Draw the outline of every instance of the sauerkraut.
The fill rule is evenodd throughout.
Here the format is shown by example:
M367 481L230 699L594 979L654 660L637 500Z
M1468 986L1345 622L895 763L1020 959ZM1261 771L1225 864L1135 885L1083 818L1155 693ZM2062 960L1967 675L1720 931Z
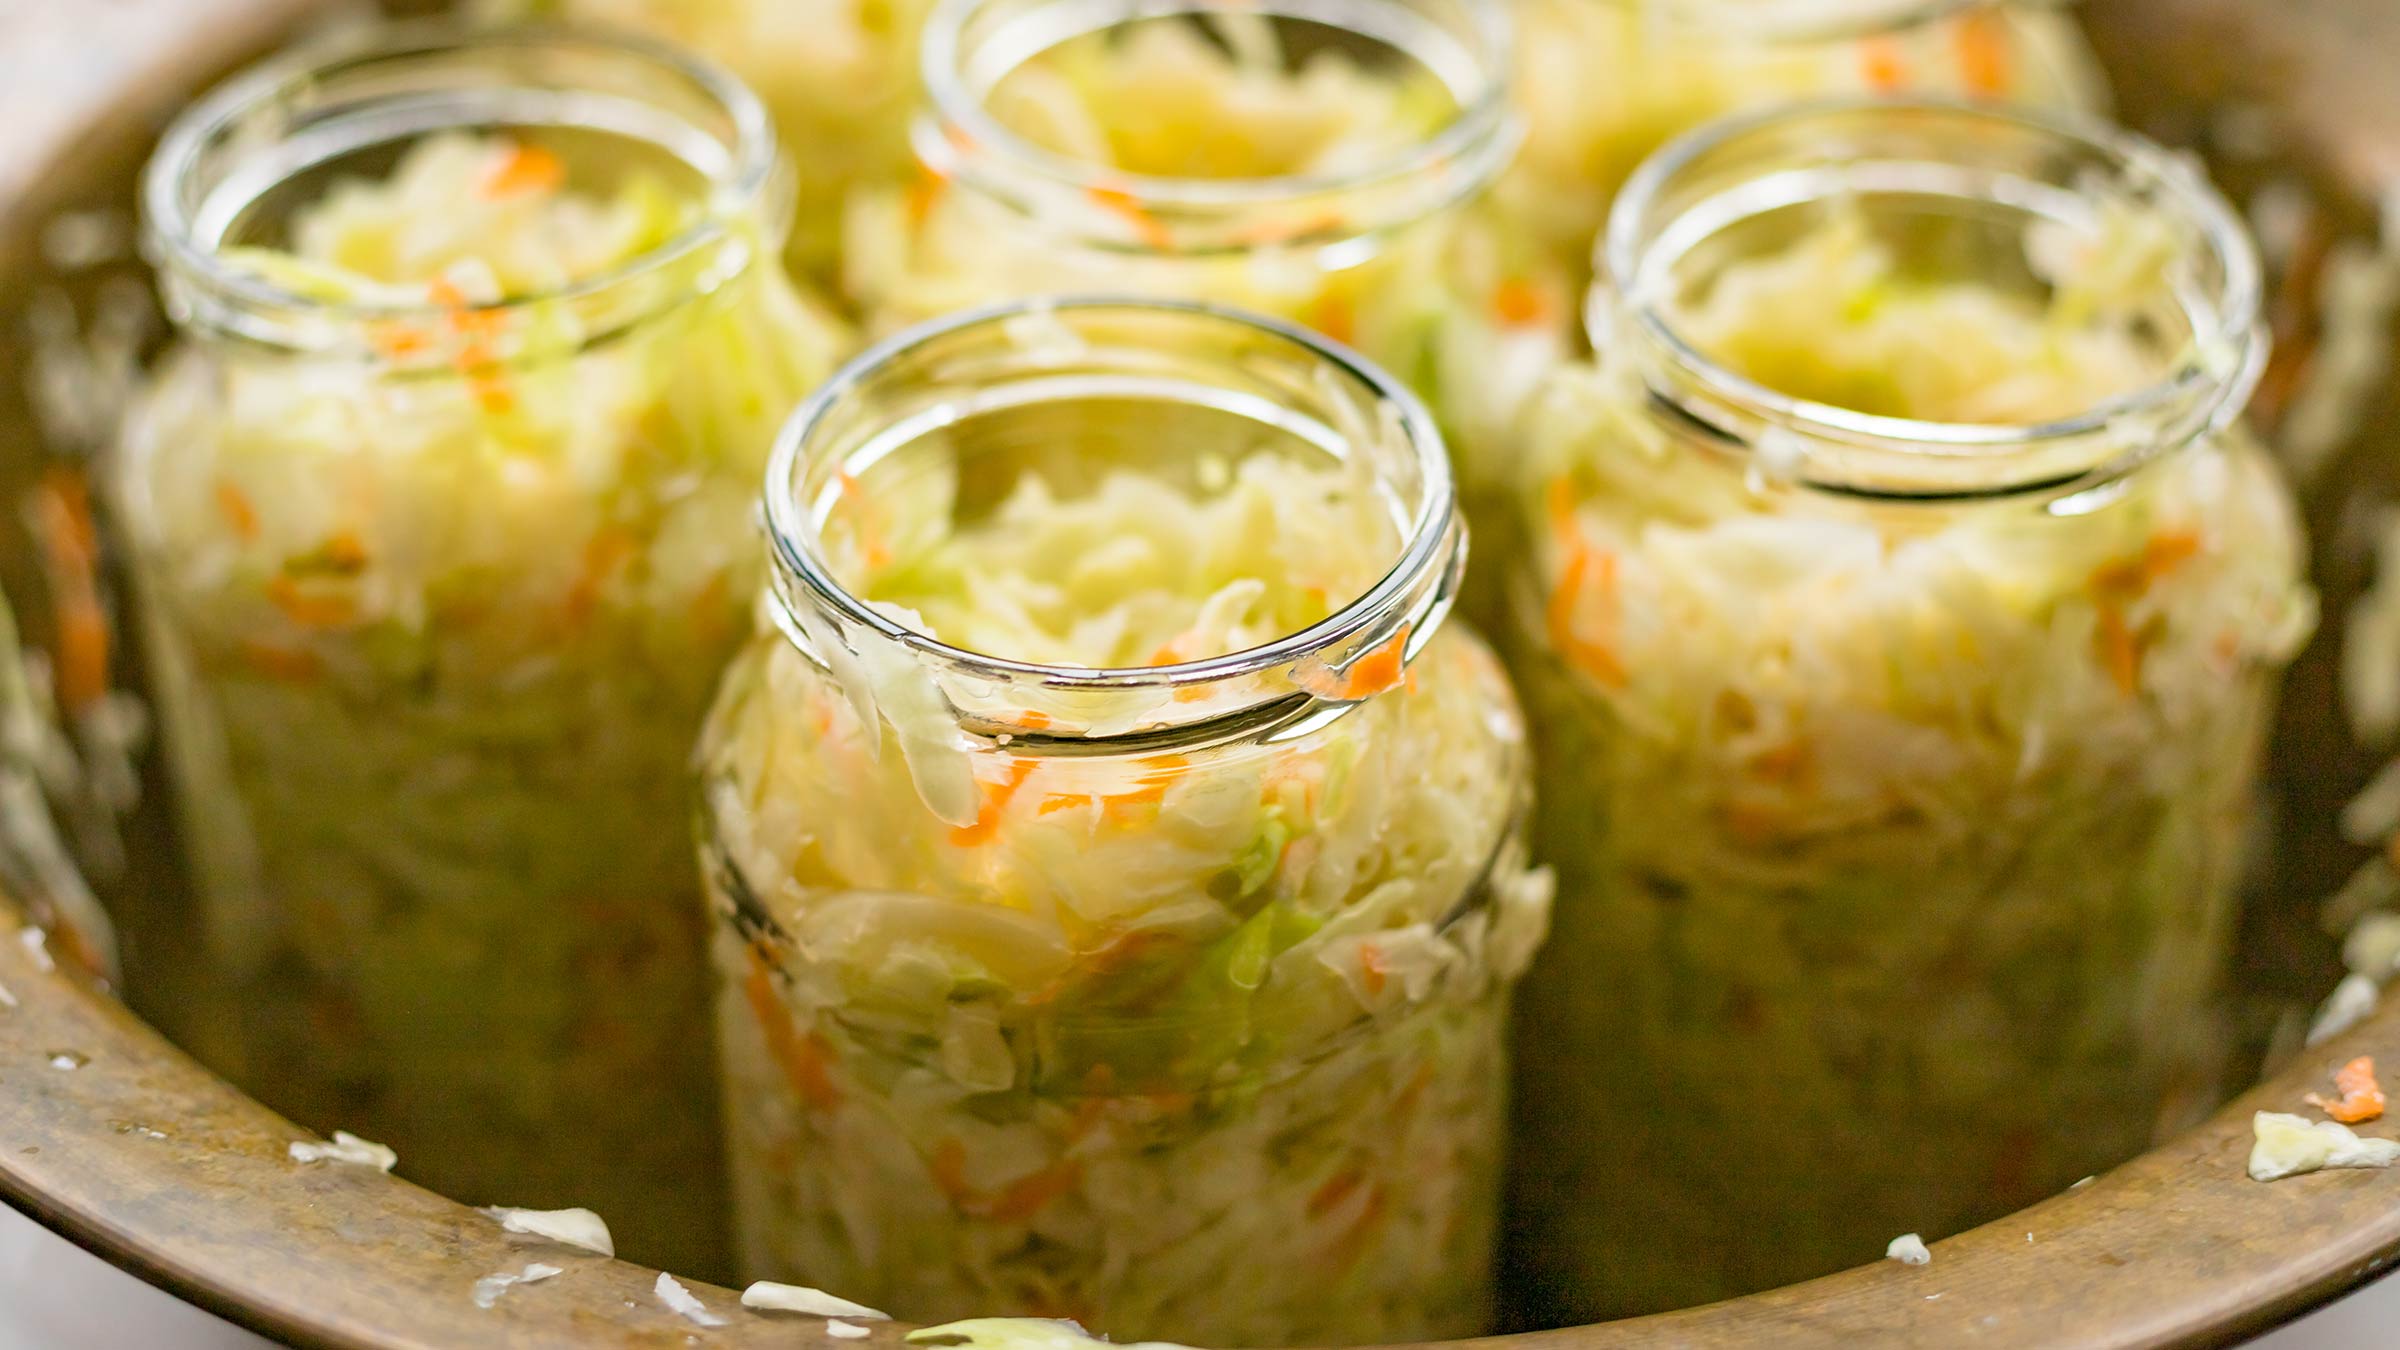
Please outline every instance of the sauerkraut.
M1908 1228L1936 1238L2030 1202L2121 1160L2213 1100L2219 1045L2214 1016L2252 783L2276 677L2314 623L2295 510L2270 461L2238 431L2210 437L2075 497L2004 493L1950 504L1875 500L1809 486L1808 446L1763 437L1747 467L1661 415L1634 360L1560 376L1532 412L1517 666L1543 750L1538 847L1561 876L1558 936L1528 987L1519 1139L1532 1271L1571 1316L1601 1316L1716 1299L1870 1260L1881 1234ZM2164 376L2154 322L2114 303L2176 272L2153 219L2107 212L2091 237L2035 228L2024 287L1931 269L1841 212L1659 304L1665 323L1707 358L1780 394L1947 430L2045 425L2133 394Z
M297 1121L357 1126L397 1146L413 1178L462 1198L599 1206L650 1259L715 1269L722 1246L699 898L688 847L687 757L717 675L747 632L759 570L748 518L775 424L832 362L839 333L775 268L772 241L737 213L711 246L645 261L712 222L700 179L682 164L572 132L445 133L415 140L380 178L331 173L279 233L236 238L213 257L232 285L268 294L310 352L200 329L168 356L135 416L116 485L146 595L153 677L167 727L209 976L174 1028L194 1052Z
M1506 993L1546 928L1547 878L1526 870L1516 832L1527 749L1506 679L1478 638L1433 613L1336 662L1305 655L1284 675L1305 705L1257 731L1169 732L1153 722L1241 718L1244 704L1205 663L1311 627L1378 585L1400 551L1386 497L1352 465L1310 463L1259 422L1167 418L1108 401L1045 407L1033 426L941 439L842 477L819 541L841 583L900 629L978 652L1095 673L1018 685L932 684L912 652L845 649L820 620L795 616L815 659L786 637L762 638L730 674L702 751L741 1244L752 1275L818 1281L915 1320L997 1312L1074 1318L1117 1338L1170 1334L1222 1345L1324 1344L1473 1334L1488 1314L1504 1089ZM1148 714L1095 713L1110 684L1158 670L1166 677ZM969 738L949 695L981 688ZM1000 445L1006 468L951 445Z
M799 191L789 249L793 264L826 281L833 277L844 204L859 191L908 183L916 171L907 138L908 115L915 102L917 42L932 0L476 0L472 8L488 19L560 18L643 33L696 50L732 69L755 89L774 117L781 139L797 170Z
M2097 109L2109 101L2103 78L2072 19L2052 0L1520 0L1517 85L1527 119L1526 144L1493 195L1510 227L1545 241L1558 257L1580 270L1617 191L1643 160L1674 136L1735 110L1848 94L1949 96L2040 107Z
M846 289L878 328L891 328L997 298L1047 293L1152 295L1213 301L1292 319L1361 349L1427 391L1445 320L1460 307L1450 256L1458 205L1482 189L1514 140L1513 123L1484 102L1494 77L1464 45L1390 0L1367 6L1374 32L1343 30L1341 7L1289 0L1268 9L1196 0L1155 13L1129 4L1095 27L1087 10L1061 3L1021 5L1015 18L991 19L969 4L956 8L968 67L996 64L978 52L1032 45L1053 26L1065 33L979 85L929 68L928 78L953 89L917 129L927 174L913 187L859 195L844 233ZM1419 34L1430 54L1393 47L1393 31ZM1473 137L1435 141L1474 119Z

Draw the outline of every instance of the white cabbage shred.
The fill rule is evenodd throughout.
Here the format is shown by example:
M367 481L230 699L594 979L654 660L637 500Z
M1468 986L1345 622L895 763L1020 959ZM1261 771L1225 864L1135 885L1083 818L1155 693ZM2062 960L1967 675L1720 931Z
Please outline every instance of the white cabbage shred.
M2313 1121L2292 1114L2261 1111L2254 1114L2254 1142L2246 1168L2253 1181L2268 1182L2325 1169L2382 1169L2400 1160L2400 1141L2361 1137L2346 1126L2334 1121Z
M294 1161L304 1164L327 1162L370 1167L389 1173L398 1161L396 1152L387 1146L363 1139L346 1131L336 1130L331 1143L295 1141L289 1145L288 1154Z
M581 1207L546 1211L501 1207L488 1207L480 1211L496 1220L506 1232L529 1235L613 1257L615 1250L612 1236L605 1221L593 1211Z
M704 1303L671 1275L661 1271L654 1284L654 1294L668 1309L702 1327L720 1327L728 1324L728 1319L708 1310Z
M494 1307L502 1295L513 1286L538 1282L564 1273L560 1267L537 1262L529 1263L516 1273L501 1272L479 1278L475 1283L472 1294L473 1301L478 1308L487 1309Z
M1918 1234L1908 1233L1894 1239L1887 1246L1886 1259L1910 1266L1925 1266L1931 1263L1932 1257L1928 1247Z
M888 1321L889 1314L814 1288L758 1280L747 1286L740 1295L742 1306L758 1310L788 1312L828 1317L853 1317Z

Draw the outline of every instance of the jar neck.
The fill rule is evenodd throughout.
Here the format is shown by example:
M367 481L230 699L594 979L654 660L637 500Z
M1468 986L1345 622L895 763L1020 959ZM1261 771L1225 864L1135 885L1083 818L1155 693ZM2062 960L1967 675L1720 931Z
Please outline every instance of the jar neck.
M768 116L754 95L730 75L696 58L635 39L534 27L489 30L431 21L386 27L366 36L303 48L239 74L175 120L146 169L142 189L145 235L172 317L189 336L291 354L350 357L395 367L456 365L437 343L395 343L392 336L471 330L478 360L498 361L597 343L725 284L776 252L789 222L789 181ZM583 188L578 175L634 161L672 165L691 193L689 221L671 239L556 290L458 302L456 296L329 300L229 262L227 251L256 241L271 244L339 178L385 172L396 153L441 133L571 135L591 150L567 162L565 190Z
M1426 410L1388 377L1301 329L1208 306L1167 302L1061 299L1023 301L949 317L907 332L857 358L806 402L786 428L769 469L765 514L772 562L771 611L787 639L844 687L870 727L876 705L898 728L901 699L921 716L928 700L970 742L1067 753L1158 753L1273 735L1364 702L1391 682L1354 676L1370 658L1397 680L1446 619L1465 563L1465 539L1443 446ZM912 450L955 454L962 481L992 481L971 458L1028 446L1080 456L1083 409L1108 406L1114 431L1167 475L1272 439L1346 467L1392 518L1398 553L1380 579L1315 625L1242 652L1179 664L1101 669L1045 664L953 647L870 604L830 563L824 529L851 493L872 490L880 466L906 477ZM949 529L949 520L881 520L885 533ZM1219 432L1193 437L1195 409ZM992 503L971 499L958 505L968 515Z
M1908 501L2077 494L2222 430L2241 415L2266 361L2258 258L2234 210L2191 164L2147 140L2092 122L1938 103L1851 100L1717 124L1670 145L1629 182L1600 241L1585 325L1606 372L1686 432L1776 478L1844 495ZM2012 287L2035 304L2118 263L2129 269L2098 316L2123 332L2144 334L2143 377L2135 386L2036 422L1955 422L1882 415L1799 397L1741 374L1687 330L1684 303L1735 267L1775 257L1801 231L1839 217L1880 239L1938 238L1909 274L1930 286Z
M920 57L930 105L911 130L917 155L936 177L997 203L1070 243L1115 252L1174 256L1236 253L1283 245L1342 247L1434 215L1481 192L1504 168L1522 133L1507 97L1513 30L1503 4L1488 0L944 0L928 22ZM991 100L1005 80L1063 45L1080 39L1119 40L1143 25L1184 24L1218 38L1233 23L1265 24L1275 35L1295 81L1304 67L1288 55L1300 45L1350 55L1370 74L1429 76L1445 93L1455 112L1430 132L1401 139L1385 154L1356 168L1247 177L1180 177L1137 172L1039 145L993 113ZM1250 52L1230 58L1236 63L1261 59Z

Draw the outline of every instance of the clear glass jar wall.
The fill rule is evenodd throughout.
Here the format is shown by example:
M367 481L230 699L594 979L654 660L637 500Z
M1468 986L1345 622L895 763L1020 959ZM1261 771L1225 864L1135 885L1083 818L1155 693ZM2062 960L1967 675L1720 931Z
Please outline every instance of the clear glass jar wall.
M1723 114L1798 100L1854 94L1966 98L2039 108L2098 110L2108 103L2104 79L2064 6L2052 0L1519 0L1517 90L1529 113L1527 143L1496 194L1509 226L1543 241L1575 271L1583 271L1614 194L1642 161L1669 139Z
M2295 512L2279 476L2235 423L2262 361L2256 260L2227 204L2174 156L2110 129L1953 108L1848 105L1735 122L1680 141L1638 174L1616 209L1588 319L1599 363L1560 375L1530 413L1519 484L1527 549L1512 572L1516 661L1541 748L1537 853L1560 874L1558 933L1527 984L1518 1080L1515 1261L1551 1318L1585 1320L1713 1300L1873 1260L1894 1234L1942 1235L2035 1201L2133 1154L2213 1101L2220 1048L2214 1020L2260 743L2276 678L2314 623Z
M860 359L796 417L768 480L779 633L762 636L731 672L703 743L705 865L711 876L741 1253L753 1277L807 1280L921 1321L1001 1313L1073 1317L1106 1334L1234 1345L1354 1343L1471 1334L1487 1319L1502 1137L1507 996L1547 924L1547 876L1526 870L1519 829L1530 757L1507 680L1479 638L1445 618L1464 557L1446 467L1428 419L1383 377L1300 334L1196 307L1060 300L952 318Z
M838 330L782 277L776 143L757 102L714 68L600 38L409 29L260 67L196 106L169 132L145 181L146 224L180 336L136 413L113 488L134 552L207 968L171 1027L203 1059L313 1129L349 1128L397 1147L407 1176L467 1201L599 1209L631 1255L696 1271L723 1270L721 1147L710 1075L701 904L688 850L688 753L716 679L747 631L760 570L748 518L776 425L837 358Z
M925 175L916 187L855 202L846 235L845 288L883 329L1026 293L1070 292L1151 295L1236 305L1302 323L1364 351L1420 390L1437 394L1432 367L1457 304L1449 250L1459 214L1505 164L1519 133L1506 99L1507 12L1486 0L1278 0L1269 6L1202 0L1160 6L1129 0L953 0L937 9L926 31L922 66L930 105L913 132Z
M486 19L556 18L649 34L721 61L757 91L773 115L786 151L797 168L799 192L789 251L795 266L828 283L835 272L843 208L854 193L907 184L917 171L907 140L908 114L915 101L918 41L932 0L469 0L468 8Z

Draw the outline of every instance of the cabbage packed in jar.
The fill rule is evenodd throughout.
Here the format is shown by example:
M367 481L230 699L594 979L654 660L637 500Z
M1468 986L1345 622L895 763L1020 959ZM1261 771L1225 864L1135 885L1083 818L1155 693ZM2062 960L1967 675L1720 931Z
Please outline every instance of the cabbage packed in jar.
M768 482L779 623L730 673L701 751L740 1247L751 1276L816 1282L917 1321L992 1314L1070 1317L1106 1334L1242 1345L1355 1343L1473 1334L1488 1316L1504 1106L1507 996L1547 925L1547 877L1527 870L1518 831L1528 768L1523 724L1498 663L1474 633L1444 619L1463 558L1438 438L1391 384L1300 336L1212 311L1126 302L1036 303L933 325L863 359L797 418Z
M793 264L824 280L833 275L843 206L856 193L908 183L915 170L906 132L915 99L918 41L932 0L472 0L471 8L492 19L556 18L643 34L693 50L728 66L756 91L775 119L783 144L798 171L799 197L790 243Z
M1674 136L1726 113L1819 97L1914 94L2046 108L2099 108L2108 101L2104 80L2065 6L2056 0L1520 0L1517 88L1527 112L1527 138L1517 162L1496 194L1511 227L1531 233L1577 266L1586 260L1615 193L1646 157Z
M1555 1316L1591 1318L1707 1301L1872 1261L1895 1232L1940 1236L2017 1209L2134 1154L2214 1101L2221 1044L2216 1016L2259 752L2277 677L2314 623L2294 506L2272 465L2234 423L2260 366L2256 262L2228 208L2190 169L2131 136L1957 110L1864 105L1768 117L1695 135L1643 172L1619 206L1593 311L1600 365L1562 374L1529 416L1523 491L1529 549L1515 572L1517 666L1542 746L1537 850L1560 874L1559 933L1528 983L1517 1136L1525 1275Z
M173 1028L204 1059L298 1122L353 1129L398 1148L406 1175L467 1200L599 1209L635 1255L711 1268L722 1258L721 1149L714 1119L700 901L689 854L688 753L719 673L747 633L760 570L749 515L776 425L836 359L837 330L780 275L764 114L726 76L597 39L527 36L466 45L425 32L263 67L196 108L169 137L147 180L150 225L182 333L136 415L115 488L134 546L193 880L207 994ZM425 127L423 89L443 90L452 125ZM603 107L621 131L588 128Z
M929 106L913 133L925 174L913 188L861 195L845 227L844 285L876 326L888 329L978 303L1042 293L1154 295L1236 305L1298 322L1364 351L1423 392L1437 395L1437 367L1462 309L1480 311L1484 299L1461 293L1489 270L1459 266L1458 217L1504 164L1518 133L1504 96L1508 14L1489 0L1279 0L1266 6L1222 0L1086 5L1064 0L954 0L933 16L923 51Z

